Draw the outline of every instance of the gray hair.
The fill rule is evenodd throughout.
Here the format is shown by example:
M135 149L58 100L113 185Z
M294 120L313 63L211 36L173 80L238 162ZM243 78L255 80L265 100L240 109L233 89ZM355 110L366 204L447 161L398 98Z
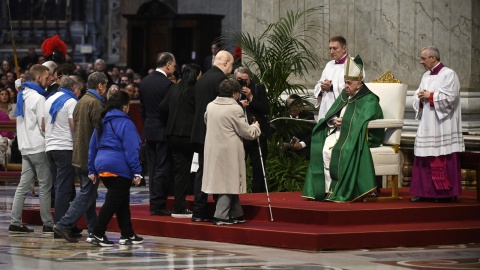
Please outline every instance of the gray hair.
M81 86L82 84L82 83L78 81L75 77L71 76L65 76L63 79L62 83L61 83L60 87L63 88L67 89L73 92L73 88L76 86Z
M246 67L242 66L235 69L234 74L234 76L236 76L238 72L239 73L247 74L249 77L250 79L252 76L252 72Z
M433 46L429 46L422 48L422 51L427 50L428 52L428 56L432 56L436 58L439 62L440 60L440 54L438 48L437 48Z
M97 89L99 84L107 84L108 82L108 80L105 74L101 72L94 72L90 75L89 76L87 81L87 85L89 89Z
M159 68L163 67L167 65L167 63L174 61L174 59L175 59L173 54L169 52L162 52L157 55L156 66L158 68Z

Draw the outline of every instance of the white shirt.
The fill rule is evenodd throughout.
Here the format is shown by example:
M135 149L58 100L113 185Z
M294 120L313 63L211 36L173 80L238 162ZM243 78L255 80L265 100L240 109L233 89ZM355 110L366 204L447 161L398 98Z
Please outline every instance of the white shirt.
M344 75L345 71L345 62L341 64L335 64L335 60L330 60L326 65L323 71L320 79L317 83L314 89L314 95L316 98L316 102L315 107L319 109L318 120L324 118L326 114L332 105L335 101L340 95L342 91L345 87ZM323 92L321 88L321 83L326 80L332 80L333 91ZM364 78L366 77L365 70L363 69ZM352 61L355 58L350 57Z
M59 150L73 150L73 135L70 128L69 119L73 119L73 112L77 101L72 98L67 100L64 104L62 108L58 111L55 122L51 125L51 120L52 118L49 112L52 105L54 101L62 95L66 95L61 92L57 92L47 99L44 106L45 133L45 137L46 151Z
M166 72L159 68L156 68L156 71L162 73L163 74L168 78L167 74L166 73Z
M425 72L422 77L421 82L413 97L413 107L416 112L416 119L420 120L415 141L414 150L414 155L424 157L446 155L456 152L463 152L465 149L462 131L461 108L459 90L460 92L460 83L457 75L451 68L443 67L437 75L430 75L430 71ZM422 102L418 97L417 93L424 89L433 92L433 97L434 107L431 107L428 100ZM423 109L419 104L423 102Z
M36 154L41 152L45 152L45 141L43 132L41 130L41 125L44 112L45 97L41 95L36 91L26 87L23 91L24 107L24 116L18 116L16 119L16 123L18 142L19 149L22 155Z

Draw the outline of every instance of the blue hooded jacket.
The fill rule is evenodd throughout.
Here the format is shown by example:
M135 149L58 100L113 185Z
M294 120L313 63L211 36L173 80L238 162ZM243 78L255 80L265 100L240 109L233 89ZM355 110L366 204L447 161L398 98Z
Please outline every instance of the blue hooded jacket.
M135 174L141 174L141 167L139 159L139 152L141 141L136 128L134 124L126 113L117 109L113 109L106 114L102 121L104 126L102 134L100 139L97 138L97 130L95 129L92 135L89 146L88 161L89 174L93 174L97 175L103 172L109 172L122 177L133 179Z

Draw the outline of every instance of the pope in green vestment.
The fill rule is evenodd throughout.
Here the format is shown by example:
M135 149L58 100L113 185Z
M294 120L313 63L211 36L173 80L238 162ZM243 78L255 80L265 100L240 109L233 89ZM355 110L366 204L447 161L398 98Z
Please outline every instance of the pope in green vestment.
M370 148L380 146L384 136L384 129L367 129L369 121L383 118L383 113L379 103L379 98L361 82L363 65L362 59L358 55L352 62L348 56L345 75L345 88L329 110L325 117L321 119L313 129L311 147L311 158L302 195L304 198L337 202L350 202L360 199L365 195L376 189L375 173ZM324 157L325 149L328 153L331 149L331 154L328 168L325 168ZM339 130L339 135L332 137L335 141L324 149L326 139L329 135L334 136ZM325 173L329 173L331 181L327 183ZM328 190L325 188L329 185Z

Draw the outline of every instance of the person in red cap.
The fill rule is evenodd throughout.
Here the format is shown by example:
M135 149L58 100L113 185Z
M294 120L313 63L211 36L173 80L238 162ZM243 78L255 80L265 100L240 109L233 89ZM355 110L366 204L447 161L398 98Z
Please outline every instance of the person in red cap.
M61 40L58 34L57 34L50 38L47 38L42 44L41 48L43 53L46 58L47 62L49 60L53 61L58 64L64 63L66 59L67 47L65 43Z

